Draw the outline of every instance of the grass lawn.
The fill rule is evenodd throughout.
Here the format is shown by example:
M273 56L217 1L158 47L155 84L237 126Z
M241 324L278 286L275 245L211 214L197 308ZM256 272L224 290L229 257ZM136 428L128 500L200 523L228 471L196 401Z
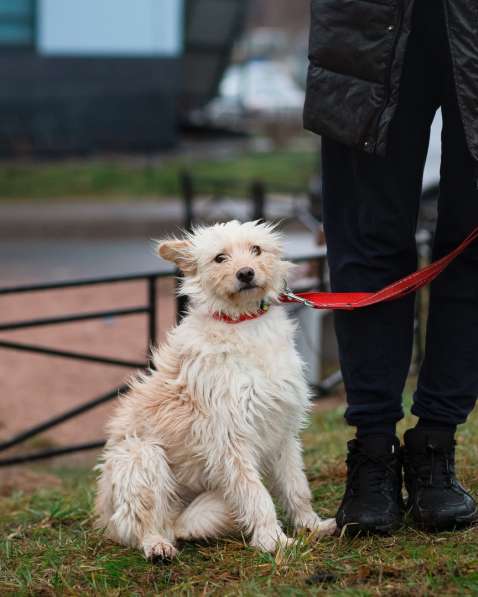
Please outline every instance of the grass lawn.
M111 159L55 161L29 164L0 163L0 199L46 199L72 197L76 198L139 197L173 197L179 194L178 174L186 168L199 178L230 179L249 185L253 179L264 180L272 190L292 186L306 189L310 177L319 162L315 151L301 151L285 150L260 153L247 152L237 156L222 159L217 158L189 161L184 158L168 158L157 164L149 163L144 160Z
M424 534L407 524L394 538L327 538L316 544L303 536L291 550L275 557L258 553L235 541L206 545L186 544L178 560L170 564L154 565L145 561L140 553L111 544L92 528L93 474L89 471L55 469L63 484L59 488L37 491L29 495L18 493L0 500L0 595L151 595L155 594L200 595L340 595L355 596L378 595L402 596L415 595L478 595L478 528L456 533ZM346 440L350 435L342 421L342 411L314 415L310 428L304 434L308 475L313 489L316 508L324 516L333 515L342 491L345 471L343 461ZM458 454L460 474L465 484L477 492L478 445L476 439L478 420L476 415L461 433Z

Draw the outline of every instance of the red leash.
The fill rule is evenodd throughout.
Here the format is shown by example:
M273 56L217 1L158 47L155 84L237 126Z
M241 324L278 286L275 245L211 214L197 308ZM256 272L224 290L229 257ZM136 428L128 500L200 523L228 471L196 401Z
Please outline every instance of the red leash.
M294 294L287 288L279 300L285 303L301 303L312 308L319 309L353 310L384 302L398 299L418 290L431 282L440 275L445 268L470 245L478 238L478 226L467 237L462 243L446 256L424 268L388 286L377 292L350 292L344 293L322 292L307 292Z

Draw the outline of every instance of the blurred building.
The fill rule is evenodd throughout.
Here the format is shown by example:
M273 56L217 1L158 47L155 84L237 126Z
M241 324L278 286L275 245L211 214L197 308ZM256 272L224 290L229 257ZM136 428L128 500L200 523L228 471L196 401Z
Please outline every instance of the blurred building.
M246 0L0 0L0 155L74 153L95 150L152 150L172 146L176 141L179 121L186 111L204 104L214 96L229 60L234 41L241 32L247 4Z

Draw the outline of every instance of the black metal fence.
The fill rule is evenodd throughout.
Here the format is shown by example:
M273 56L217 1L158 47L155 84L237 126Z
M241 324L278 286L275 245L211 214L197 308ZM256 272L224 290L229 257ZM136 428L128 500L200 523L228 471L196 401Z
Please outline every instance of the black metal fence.
M0 333L76 322L82 322L101 319L107 317L116 317L121 318L145 313L148 320L146 344L146 354L150 355L150 347L156 344L158 327L157 294L157 281L161 278L172 277L173 273L162 273L144 274L77 280L45 284L25 285L12 287L0 288L0 297L57 290L136 281L147 284L147 303L129 308L98 311L78 314L77 313L55 317L17 321L0 324ZM122 385L107 392L61 414L44 421L19 433L6 441L0 442L0 453L12 448L46 431L116 398L121 393L127 390L127 385ZM144 369L149 366L149 361L139 362L96 355L91 353L62 350L0 339L0 348L86 362L102 364L108 366L128 367L134 369ZM24 463L66 454L94 449L104 446L104 440L93 442L40 450L33 452L0 459L0 466Z

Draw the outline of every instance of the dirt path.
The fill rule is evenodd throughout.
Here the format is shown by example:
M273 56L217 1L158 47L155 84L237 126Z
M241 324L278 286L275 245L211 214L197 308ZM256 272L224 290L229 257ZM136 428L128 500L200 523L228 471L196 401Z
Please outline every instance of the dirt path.
M0 349L0 438L5 439L23 429L106 392L121 384L134 372L130 369L89 363ZM0 334L3 339L75 351L83 351L101 355L140 361L145 359L147 340L145 315L126 317L15 331ZM15 297L0 297L0 321L4 322L33 318L126 307L146 304L146 283L134 283L20 295ZM87 442L102 437L105 418L110 414L113 405L109 403L68 422L38 437L34 444L41 445ZM173 282L169 280L158 283L159 330L161 338L174 322L175 310Z

